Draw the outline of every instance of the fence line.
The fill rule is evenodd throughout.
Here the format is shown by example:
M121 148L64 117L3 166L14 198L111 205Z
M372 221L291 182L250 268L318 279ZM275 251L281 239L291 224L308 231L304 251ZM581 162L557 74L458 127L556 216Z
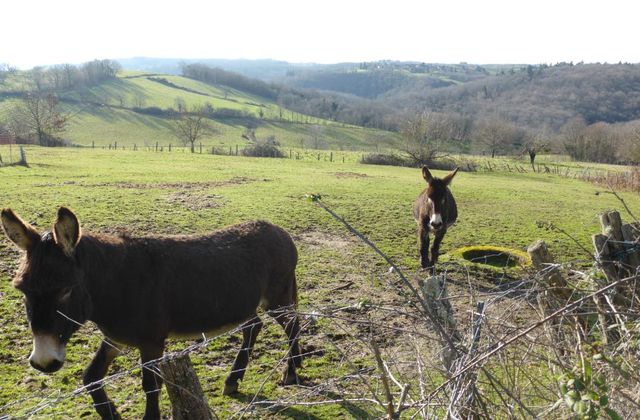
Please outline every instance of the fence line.
M460 337L454 341L451 327L443 327L441 318L424 301L424 295L376 245L320 200L320 196L310 196L311 200L337 220L394 268L392 276L402 279L399 295L411 300L406 306L366 303L303 308L296 312L302 321L301 331L315 330L307 340L325 343L338 355L334 363L342 367L339 373L323 381L294 388L286 397L264 399L260 393L286 359L286 354L268 363L249 364L266 372L243 405L232 413L232 418L244 418L255 415L257 410L269 410L275 413L292 406L309 407L326 404L358 404L390 419L410 409L409 417L429 418L447 413L465 413L469 416L488 417L492 414L514 417L527 417L551 413L561 407L557 394L529 379L528 364L532 360L547 366L553 377L572 371L572 359L557 353L560 348L583 361L587 355L580 349L588 343L570 341L588 336L588 330L577 334L561 334L563 329L578 330L584 327L572 320L593 313L602 314L603 307L593 306L596 297L607 296L610 291L638 279L636 275L625 277L569 298L552 312L545 313L522 326L514 318L524 307L536 308L531 302L557 290L536 280L537 272L529 280L513 281L506 289L499 286L481 293L484 307L469 305L469 332L465 335L457 326ZM53 409L62 402L83 395L90 386L108 386L139 369L155 370L158 364L179 356L204 352L212 341L238 332L243 328L237 327L226 333L211 337L143 364L139 363L115 373L95 383L68 392L35 395L0 407L2 414L30 399L41 399L37 404L20 411L19 416L26 417L44 415L44 410ZM638 318L637 305L618 309L615 302L608 300L604 315ZM443 303L456 298L468 303L481 295L470 288L471 295L439 295L436 300ZM453 369L444 368L440 359L448 351L461 355ZM619 344L629 342L630 332L623 322L610 326L620 330ZM417 277L428 276L427 281L437 279L453 283L445 276L422 271ZM395 335L407 338L395 344L385 344L384 337ZM269 342L268 352L285 345L289 339ZM312 347L302 347L306 357L325 351ZM440 348L423 351L435 339L446 343ZM624 400L619 393L608 396L620 406ZM612 352L621 352L612 339L608 345ZM353 354L362 354L365 362L352 360ZM631 371L626 381L636 381L637 375ZM636 391L631 391L631 401L638 396ZM399 326L392 319L406 320ZM491 359L499 366L487 366ZM495 401L487 394L493 389ZM544 340L545 328L550 339ZM535 395L533 407L529 396ZM331 321L319 324L320 319ZM480 324L484 334L480 338Z

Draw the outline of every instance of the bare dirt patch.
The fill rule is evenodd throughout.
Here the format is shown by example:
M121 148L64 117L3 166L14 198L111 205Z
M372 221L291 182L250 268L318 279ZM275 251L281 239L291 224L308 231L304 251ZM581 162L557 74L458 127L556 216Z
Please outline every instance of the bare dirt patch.
M222 200L223 196L214 194L200 194L189 191L183 191L179 191L166 196L165 200L170 204L174 205L178 205L190 211L195 211L207 209L218 208L223 206Z
M351 172L336 172L335 175L338 178L367 178L370 177L366 174Z
M354 239L327 232L312 230L308 230L294 235L293 236L294 241L313 250L314 249L327 248L337 250L343 250L351 247L358 243Z
M179 182L157 183L142 183L120 182L81 183L73 181L66 181L59 183L51 183L35 184L39 187L48 187L66 185L76 185L84 187L110 187L126 189L199 189L222 187L232 185L239 185L258 181L255 179L244 177L234 177L230 179L221 181L195 182ZM269 181L265 179L264 181Z

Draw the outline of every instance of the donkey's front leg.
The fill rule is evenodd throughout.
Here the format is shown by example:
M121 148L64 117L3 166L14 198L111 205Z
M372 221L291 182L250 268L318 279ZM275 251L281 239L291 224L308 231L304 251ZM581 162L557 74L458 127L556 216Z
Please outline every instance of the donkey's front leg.
M446 233L446 229L438 230L435 234L433 246L431 252L431 264L435 267L439 254L440 245Z
M153 420L160 419L159 401L159 397L163 381L161 377L157 372L159 368L155 361L163 356L164 349L164 342L160 343L150 344L140 347L141 361L143 365L142 376L142 383L144 391L146 395L146 406L143 420Z
M113 402L109 400L102 383L97 383L104 378L112 361L120 352L119 348L105 339L101 344L92 361L85 371L83 378L83 382L91 396L93 400L95 409L102 419L119 419L120 417Z
M421 267L425 268L429 267L429 259L428 255L430 238L429 240L429 230L421 222L418 227L418 237L420 257Z

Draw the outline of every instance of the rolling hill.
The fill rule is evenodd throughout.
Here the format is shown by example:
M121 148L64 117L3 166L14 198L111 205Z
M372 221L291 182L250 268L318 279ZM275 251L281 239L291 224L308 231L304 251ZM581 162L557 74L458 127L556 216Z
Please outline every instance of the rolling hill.
M272 100L219 84L212 84L174 75L125 71L116 77L92 86L82 86L58 92L58 96L65 109L71 116L69 127L63 137L74 145L106 145L116 143L129 146L161 145L176 144L178 140L171 130L176 109L183 107L205 106L212 112L211 124L216 130L202 141L206 147L244 145L248 142L242 136L248 127L255 128L258 139L273 136L284 147L303 147L330 148L336 150L372 150L371 138L383 136L392 144L397 138L396 134L336 122L310 116L286 109ZM12 106L24 94L25 74L19 73L6 79L0 86L0 122L8 119Z

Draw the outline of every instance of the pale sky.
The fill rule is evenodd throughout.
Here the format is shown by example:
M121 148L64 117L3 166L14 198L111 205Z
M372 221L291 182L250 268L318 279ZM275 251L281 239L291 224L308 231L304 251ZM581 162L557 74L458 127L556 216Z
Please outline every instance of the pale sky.
M445 0L441 1L281 0L182 0L173 2L138 0L79 1L61 0L4 0L0 6L0 62L24 68L47 64L76 63L105 58L127 58L136 56L178 58L268 58L288 61L325 63L370 61L384 59L447 63L553 63L561 61L610 62L640 62L639 30L640 2L633 0L570 1L560 0Z

